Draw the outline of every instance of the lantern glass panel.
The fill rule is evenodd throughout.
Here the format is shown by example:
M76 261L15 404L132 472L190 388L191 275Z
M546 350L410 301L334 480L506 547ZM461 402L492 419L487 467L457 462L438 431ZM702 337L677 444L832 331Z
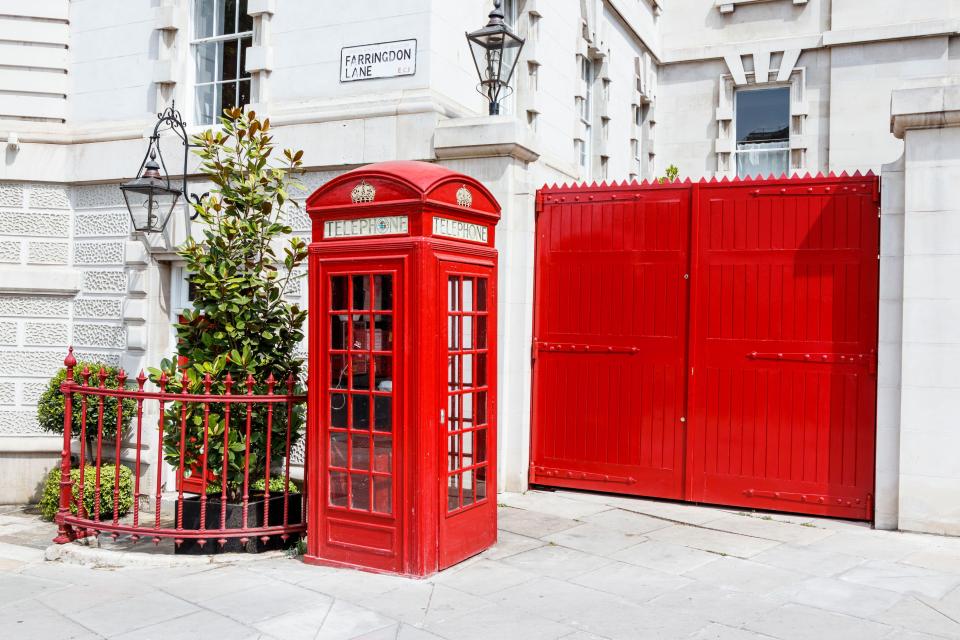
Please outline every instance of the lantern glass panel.
M179 198L180 192L174 189L151 187L139 187L137 188L124 188L122 192L135 229L142 232L159 232L164 229Z

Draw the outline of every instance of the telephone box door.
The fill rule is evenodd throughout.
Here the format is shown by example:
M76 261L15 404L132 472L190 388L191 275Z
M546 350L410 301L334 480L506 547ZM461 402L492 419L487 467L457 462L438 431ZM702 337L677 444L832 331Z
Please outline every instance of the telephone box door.
M441 386L439 397L440 479L439 567L444 569L487 548L496 540L496 409L495 404L496 374L496 282L494 269L490 266L440 261L439 303L444 330L440 332Z
M398 515L400 487L398 446L403 435L402 382L401 323L402 319L402 272L398 262L329 263L321 268L321 299L325 301L324 328L319 340L326 357L320 368L324 381L321 403L326 412L319 445L328 462L328 474L322 485L325 491L322 541L325 556L347 564L369 565L374 557L380 570L402 571L402 532Z

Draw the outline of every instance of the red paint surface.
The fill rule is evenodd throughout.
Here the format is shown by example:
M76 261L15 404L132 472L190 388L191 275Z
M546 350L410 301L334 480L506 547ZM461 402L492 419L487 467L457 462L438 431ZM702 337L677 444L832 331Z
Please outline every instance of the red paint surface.
M538 193L537 254L531 483L871 520L874 473L879 223L878 180L874 175L830 177L619 186L545 188Z
M496 251L493 244L500 206L479 182L436 165L417 162L392 162L370 165L343 175L324 185L307 200L314 227L309 260L310 310L310 381L306 463L309 482L307 562L418 576L428 575L482 551L496 541ZM402 215L409 217L407 234L325 240L324 221ZM346 275L351 283L373 278L373 297L378 300L376 278L390 278L393 291L391 309L372 310L350 290L348 303L341 302L337 290ZM434 215L483 226L489 234L486 244L432 235ZM482 316L487 322L488 346L451 341L451 326L462 337L467 323L473 332ZM375 405L366 424L362 418L368 397L392 402L389 424L376 425L378 411ZM374 202L353 204L349 194L362 180L376 189ZM461 290L470 286L470 305L450 304L451 281ZM455 193L464 186L471 192L472 206L458 206ZM391 328L373 318L374 334L363 328L367 316L391 317ZM479 310L478 282L487 281L486 311ZM478 384L480 355L486 356L486 384ZM482 399L486 404L486 422L476 419L476 406ZM359 318L344 330L342 318ZM458 381L447 379L455 363ZM457 421L450 420L450 406L456 406ZM465 402L471 407L471 422L467 422ZM345 395L348 399L346 415L340 407ZM372 361L374 383L367 381ZM380 387L389 377L390 391Z

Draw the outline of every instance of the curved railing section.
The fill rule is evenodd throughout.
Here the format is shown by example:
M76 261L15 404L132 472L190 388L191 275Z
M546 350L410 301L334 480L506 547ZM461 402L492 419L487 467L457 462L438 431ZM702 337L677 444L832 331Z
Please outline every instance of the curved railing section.
M200 383L202 393L189 393L191 384L185 371L175 386L164 373L156 382L157 391L145 390L147 379L143 372L129 384L122 369L117 375L115 388L108 388L106 370L80 372L81 383L74 380L75 360L72 347L64 362L67 372L61 388L64 398L64 425L57 537L53 541L62 544L82 537L109 534L115 539L127 535L131 541L173 539L179 551L188 545L208 550L281 542L305 532L306 487L299 491L290 478L292 450L302 429L306 396L295 392L297 383L292 373L279 386L272 375L259 383L250 375L238 383L228 375L221 381L214 381L208 373ZM121 463L133 473L133 503L129 513L121 516ZM93 473L93 509L88 508L89 475ZM79 411L79 430L73 415ZM70 476L79 466L79 478Z

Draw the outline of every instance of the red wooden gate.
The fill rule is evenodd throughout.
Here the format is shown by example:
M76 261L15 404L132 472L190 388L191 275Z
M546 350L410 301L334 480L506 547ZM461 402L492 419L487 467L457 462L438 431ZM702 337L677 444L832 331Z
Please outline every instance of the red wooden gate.
M666 184L544 188L538 195L533 422L531 483L864 519L872 519L878 293L878 178L852 176Z

